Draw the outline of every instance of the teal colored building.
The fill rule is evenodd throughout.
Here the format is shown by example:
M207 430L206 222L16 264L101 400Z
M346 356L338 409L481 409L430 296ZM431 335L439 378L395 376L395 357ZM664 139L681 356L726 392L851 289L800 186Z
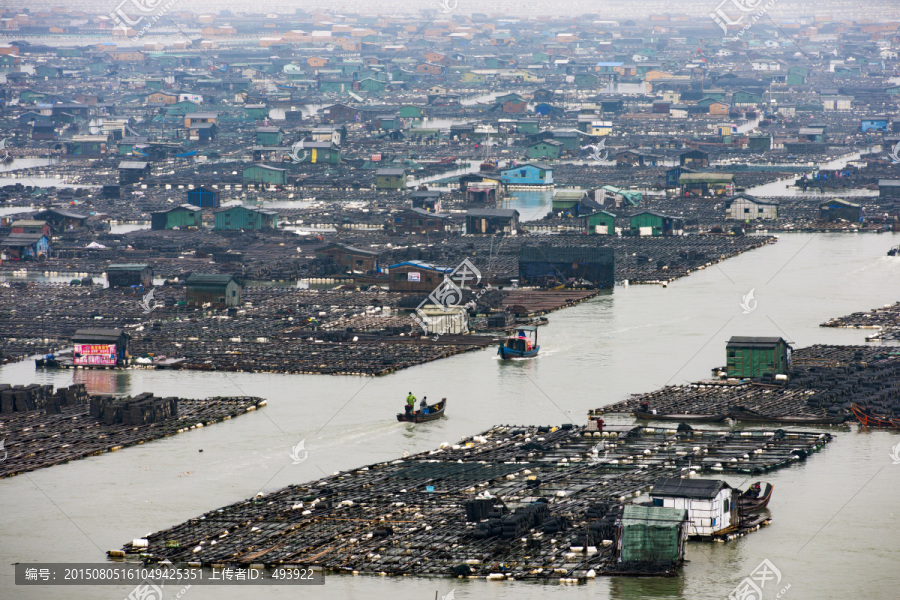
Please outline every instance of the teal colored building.
M527 163L514 167L501 170L500 175L501 181L506 185L553 185L553 172L552 168L541 163Z
M587 231L590 234L605 235L615 235L615 220L616 216L614 214L604 210L601 210L586 217Z
M215 214L215 230L259 230L268 228L275 229L277 225L277 213L271 210L255 207L233 206L220 211Z
M526 148L526 154L529 159L554 159L559 158L561 150L563 146L561 142L553 140L544 140L532 144Z
M165 211L151 213L151 230L157 230L172 229L200 228L202 221L202 212L200 208L189 204L184 204Z
M274 185L284 185L287 181L287 171L284 169L276 168L261 164L256 164L242 170L242 181L246 183L260 183Z

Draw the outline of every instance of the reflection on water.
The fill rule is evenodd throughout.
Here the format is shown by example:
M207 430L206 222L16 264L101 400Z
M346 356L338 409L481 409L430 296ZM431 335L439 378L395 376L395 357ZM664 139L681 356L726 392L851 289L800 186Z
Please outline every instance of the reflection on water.
M520 215L520 221L527 221L540 219L546 216L550 210L552 205L553 189L545 189L541 190L511 190L508 196L504 197L502 204L502 208L516 209Z
M14 158L10 163L0 164L0 173L6 173L18 170L36 167L46 166L59 163L59 158Z
M85 370L73 370L73 383L84 383L89 394L130 395L130 379L126 371L114 370L89 369Z

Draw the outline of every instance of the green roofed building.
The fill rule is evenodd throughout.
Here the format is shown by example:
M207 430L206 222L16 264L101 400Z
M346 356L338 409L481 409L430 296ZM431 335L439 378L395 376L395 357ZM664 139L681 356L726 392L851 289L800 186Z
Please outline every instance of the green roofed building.
M202 305L207 303L216 308L235 307L241 305L242 284L233 276L228 274L211 274L193 273L185 280L187 303L193 305Z
M619 559L621 563L651 562L678 565L683 562L685 540L687 536L688 510L680 508L629 505L624 507L622 522L622 534L619 541Z
M726 345L727 355L726 369L728 377L752 378L761 377L764 373L781 374L786 374L790 368L791 358L791 345L781 337L763 337L733 336Z

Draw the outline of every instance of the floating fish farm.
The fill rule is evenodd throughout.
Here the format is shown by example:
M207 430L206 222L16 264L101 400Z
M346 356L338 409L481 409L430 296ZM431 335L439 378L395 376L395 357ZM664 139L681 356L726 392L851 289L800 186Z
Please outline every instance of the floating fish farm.
M0 478L120 449L230 419L265 405L265 400L255 397L217 397L205 399L157 398L148 393L119 399L103 396L88 397L81 383L64 390L58 390L54 395L44 394L47 400L43 411L31 400L31 408L24 412L4 412L0 417L0 438L5 442L6 460L0 462ZM4 409L7 396L14 396L16 405L28 391L14 389L2 391ZM59 398L70 398L71 404L60 406Z
M851 418L850 405L855 403L874 408L885 414L900 414L900 353L887 347L813 345L793 351L790 379L782 385L766 385L748 380L712 380L677 386L670 386L645 394L637 394L624 401L596 409L595 414L629 413L639 409L643 403L660 415L678 414L710 417L711 420L736 412L745 415L751 414L774 423L787 422L795 418L828 420L839 422Z
M832 319L821 325L823 327L869 329L877 329L877 333L867 337L865 341L895 341L900 340L900 302L891 305L887 305L869 311L853 313L849 315Z
M110 557L139 557L148 562L191 562L210 567L256 564L317 566L333 573L467 577L502 579L582 581L598 575L635 574L634 567L627 570L617 561L617 524L622 506L645 492L661 477L692 476L699 473L762 473L794 464L825 446L832 439L828 433L776 430L740 431L678 427L607 426L600 431L596 420L585 426L499 426L451 445L397 460L362 467L223 507L110 551ZM672 565L639 565L637 572L645 574L672 574Z

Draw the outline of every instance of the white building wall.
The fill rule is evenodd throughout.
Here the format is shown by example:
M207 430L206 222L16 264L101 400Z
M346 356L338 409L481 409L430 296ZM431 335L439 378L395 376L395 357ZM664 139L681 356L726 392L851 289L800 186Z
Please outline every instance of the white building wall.
M725 501L731 499L732 491L729 487L719 492L713 500L705 500L681 498L662 498L664 507L673 508L682 508L687 510L689 519L688 536L712 536L715 532L731 527L731 509L729 501L729 510L725 512Z

